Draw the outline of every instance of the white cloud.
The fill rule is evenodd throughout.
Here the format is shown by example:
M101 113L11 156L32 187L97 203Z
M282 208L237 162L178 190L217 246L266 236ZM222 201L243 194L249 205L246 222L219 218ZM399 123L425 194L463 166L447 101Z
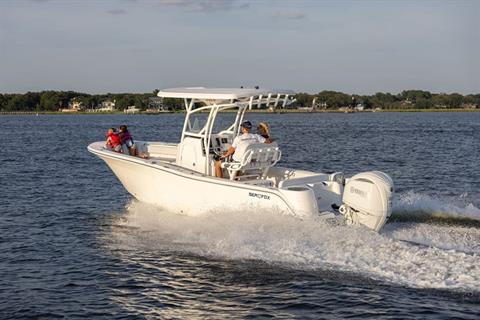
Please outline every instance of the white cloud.
M305 13L299 12L289 12L287 13L277 13L273 15L274 18L292 20L302 20L308 17L307 16Z
M112 10L108 10L107 13L114 15L122 15L127 13L127 11L123 9L110 9Z
M205 12L226 11L237 9L241 9L249 7L249 3L244 1L232 0L159 0L160 4L166 6L172 6L184 8L191 11Z

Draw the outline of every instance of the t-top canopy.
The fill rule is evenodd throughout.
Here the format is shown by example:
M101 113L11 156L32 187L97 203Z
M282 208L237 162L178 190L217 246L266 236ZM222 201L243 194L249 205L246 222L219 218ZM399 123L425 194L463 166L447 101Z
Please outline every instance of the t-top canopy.
M171 98L202 99L224 100L248 98L252 96L257 96L261 95L265 96L271 93L274 94L293 94L293 92L288 90L273 90L258 88L260 89L250 88L216 88L194 87L182 87L178 88L164 89L158 92L158 97Z

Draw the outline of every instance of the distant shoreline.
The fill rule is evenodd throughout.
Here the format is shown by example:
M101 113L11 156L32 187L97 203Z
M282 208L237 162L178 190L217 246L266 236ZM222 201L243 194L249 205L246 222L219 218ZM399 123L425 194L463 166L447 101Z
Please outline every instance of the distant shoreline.
M456 93L436 93L420 90L405 90L396 94L378 92L372 95L347 94L339 91L323 90L316 94L296 93L290 102L293 109L284 110L285 103L278 105L277 112L292 113L300 113L311 112L312 108L316 112L338 112L351 113L355 111L364 112L372 111L393 112L453 112L480 108L480 93L464 95ZM90 94L73 91L51 91L29 92L21 94L0 94L0 114L44 114L55 114L62 112L81 114L91 112L120 113L125 110L134 113L144 110L149 111L153 114L161 110L179 112L183 111L184 100L176 98L164 98L158 97L158 88L149 93L120 93ZM274 101L272 97L261 102L261 106L270 105ZM269 112L265 108L253 112Z
M279 109L274 112L267 110L249 110L249 113L272 114L277 114L320 113L344 113L348 114L361 113L391 113L400 112L404 113L409 112L435 113L442 112L446 113L457 112L480 112L480 109L393 109L373 111L351 111L347 112L342 110L317 110L313 111L293 109ZM88 112L69 112L47 111L41 111L37 112L31 111L18 111L14 112L0 111L0 115L30 115L34 116L39 115L108 115L123 115L127 116L144 115L152 115L150 116L169 114L181 114L186 113L182 110L177 111L172 111L155 113L141 112L134 114L126 114L123 112Z

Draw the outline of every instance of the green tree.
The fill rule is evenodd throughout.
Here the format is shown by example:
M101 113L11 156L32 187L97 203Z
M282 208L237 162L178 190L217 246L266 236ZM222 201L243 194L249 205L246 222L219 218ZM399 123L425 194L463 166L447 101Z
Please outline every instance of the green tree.
M447 102L447 106L450 108L460 108L464 102L464 100L463 96L457 93L453 93L453 94L448 95Z
M429 91L417 90L406 90L401 92L400 97L401 95L402 100L406 101L407 100L415 104L418 99L430 99L432 95Z
M323 91L319 93L318 92L317 96L320 102L326 102L329 109L350 106L352 103L352 96L341 92L331 91Z
M418 98L415 103L415 107L421 109L427 109L432 107L433 105L431 100L430 99L422 98Z
M61 98L58 93L59 92L53 91L45 91L41 93L39 105L40 105L40 110L49 111L54 111L58 110L61 104Z
M369 99L372 105L370 106L373 108L378 108L387 109L393 107L397 99L395 96L389 93L384 93L378 92L369 98Z
M295 95L295 98L298 105L302 107L310 107L312 104L314 96L310 95L306 93L299 93Z
M4 110L8 102L8 101L7 97L2 94L0 94L0 110Z

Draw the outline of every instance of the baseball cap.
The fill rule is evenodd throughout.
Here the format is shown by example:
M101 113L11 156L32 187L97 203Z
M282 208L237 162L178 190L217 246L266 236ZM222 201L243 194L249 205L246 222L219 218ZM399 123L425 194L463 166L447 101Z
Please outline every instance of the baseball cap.
M248 129L251 129L252 127L252 123L249 121L244 121L241 125L241 127Z

